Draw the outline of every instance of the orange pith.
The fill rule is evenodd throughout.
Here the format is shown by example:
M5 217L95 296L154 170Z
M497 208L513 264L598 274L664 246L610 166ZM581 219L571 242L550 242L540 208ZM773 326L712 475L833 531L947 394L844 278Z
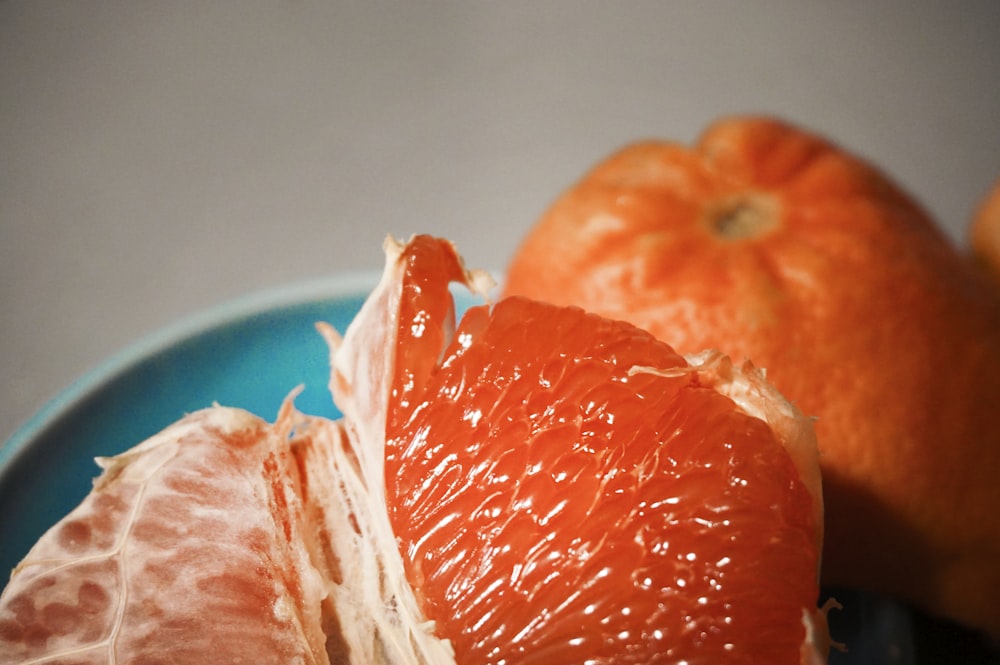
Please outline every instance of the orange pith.
M682 356L638 328L577 311L514 298L469 310L436 365L425 372L398 374L394 393L404 406L390 412L385 455L385 478L390 521L424 612L453 644L459 663L652 662L798 662L805 631L802 616L816 605L818 557L813 499L785 449L764 422L749 416L703 381ZM441 311L426 283L402 309L400 350L427 342L428 311ZM432 266L444 266L431 248L422 259ZM634 372L635 366L682 371L662 373ZM417 266L420 252L419 241L410 245Z

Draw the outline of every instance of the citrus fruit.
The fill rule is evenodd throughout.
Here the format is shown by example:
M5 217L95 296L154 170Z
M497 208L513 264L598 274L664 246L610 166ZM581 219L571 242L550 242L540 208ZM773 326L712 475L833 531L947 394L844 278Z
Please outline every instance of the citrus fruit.
M289 664L453 662L450 645L424 629L411 590L402 578L402 563L394 543L374 535L387 521L384 509L372 516L372 503L343 423L299 414L288 400L273 426L244 410L215 406L192 414L117 457L99 460L104 470L87 498L41 538L14 571L0 598L0 664L49 663L115 663L170 664L231 663Z
M319 323L331 346L331 388L344 419L334 421L302 415L287 400L273 425L241 410L217 406L197 412L117 457L101 460L104 471L83 503L44 535L16 570L0 598L0 662L481 663L823 662L829 644L823 609L817 609L819 555L822 547L822 492L812 423L778 394L750 364L738 367L714 351L686 357L630 324L521 298L471 308L456 327L451 281L483 291L485 276L468 271L449 242L420 235L404 246L388 241L385 275L343 336Z
M822 526L820 479L811 423L770 387L753 367L738 368L716 353L685 358L637 327L583 312L516 298L469 309L453 332L448 281L474 282L450 243L419 235L405 246L389 243L387 275L399 275L377 288L341 342L335 339L333 391L349 422L386 423L385 428L358 432L360 465L373 464L409 581L436 634L453 644L458 663L695 662L815 662L823 650L822 616L816 609ZM424 362L391 363L418 354Z
M629 145L598 164L558 198L525 237L508 267L504 295L522 295L631 321L685 353L713 347L735 359L748 358L767 371L768 380L815 421L824 479L826 526L823 580L896 594L937 613L1000 633L1000 520L1000 429L993 414L1000 391L1000 298L997 291L947 239L915 201L876 167L820 136L772 117L731 117L712 124L692 147L654 140Z
M304 522L288 445L270 426L245 411L216 407L194 413L118 457L100 460L104 471L84 502L44 535L15 570L0 600L0 663L183 663L206 662L314 663L326 647L319 619L323 588L316 584L302 532Z

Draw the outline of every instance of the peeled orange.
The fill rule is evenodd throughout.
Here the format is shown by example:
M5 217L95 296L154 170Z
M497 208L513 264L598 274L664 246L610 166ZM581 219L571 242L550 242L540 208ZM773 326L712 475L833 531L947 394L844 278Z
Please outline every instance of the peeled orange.
M310 555L306 534L312 530L298 485L303 481L288 441L291 413L286 413L277 429L245 411L216 407L197 412L117 457L99 460L104 471L83 503L45 534L15 570L0 599L0 663L193 663L197 662L316 663L326 650L321 614L324 592Z
M405 245L388 242L386 274L344 335L320 325L331 346L331 387L344 419L336 422L305 416L286 403L273 426L245 412L218 406L192 415L152 439L109 461L85 503L47 533L23 561L0 599L0 662L111 662L400 663L823 662L827 644L823 612L816 609L823 501L812 423L778 394L750 364L739 368L717 352L684 357L639 328L583 312L517 298L471 308L456 326L449 281L483 289L486 278L466 270L450 243L421 235Z
M896 594L938 613L1000 634L1000 519L1000 430L993 415L1000 395L1000 294L946 238L919 205L878 169L822 137L782 121L764 117L732 117L711 125L693 147L654 140L627 146L593 168L555 201L529 232L510 264L504 293L582 307L605 316L632 321L684 353L713 347L736 359L750 358L781 392L815 420L827 501L824 581Z
M378 388L399 400L387 414L384 455L386 501L390 520L422 609L454 647L461 663L608 662L679 662L689 658L721 663L754 657L763 662L797 662L817 600L821 515L819 477L810 425L750 368L740 370L716 355L686 359L638 328L569 309L514 298L469 310L451 336L438 333L450 300L441 266L449 266L451 279L467 280L451 245L419 236L398 251L404 282L372 300L392 304L361 313L356 331L367 335L383 326L398 333L397 358L417 347L433 364L411 372L398 365L391 385ZM345 376L368 376L348 363ZM355 359L347 343L338 352Z

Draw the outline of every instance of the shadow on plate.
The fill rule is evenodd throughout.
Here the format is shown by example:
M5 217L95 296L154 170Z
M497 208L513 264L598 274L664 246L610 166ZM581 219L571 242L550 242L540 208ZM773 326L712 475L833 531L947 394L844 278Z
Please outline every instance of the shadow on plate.
M822 598L835 597L845 608L841 610L831 610L828 618L833 639L845 643L847 652L831 651L829 665L1000 665L1000 644L987 638L979 632L925 614L893 599L845 588L829 588L823 590Z

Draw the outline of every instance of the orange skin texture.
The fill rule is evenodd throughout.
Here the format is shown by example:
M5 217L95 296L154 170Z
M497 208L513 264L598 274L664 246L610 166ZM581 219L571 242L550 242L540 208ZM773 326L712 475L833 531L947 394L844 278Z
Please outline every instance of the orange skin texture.
M628 146L599 164L556 200L525 238L509 266L503 295L523 295L560 304L571 304L642 326L684 354L713 348L766 369L769 381L807 414L815 417L823 471L827 521L822 581L894 594L940 615L1000 634L1000 428L994 415L1000 396L1000 292L968 258L958 253L919 205L880 171L822 137L771 117L732 117L712 124L693 147L651 140Z
M975 258L989 271L1000 287L1000 179L998 179L979 206L975 213L970 230L970 242Z

